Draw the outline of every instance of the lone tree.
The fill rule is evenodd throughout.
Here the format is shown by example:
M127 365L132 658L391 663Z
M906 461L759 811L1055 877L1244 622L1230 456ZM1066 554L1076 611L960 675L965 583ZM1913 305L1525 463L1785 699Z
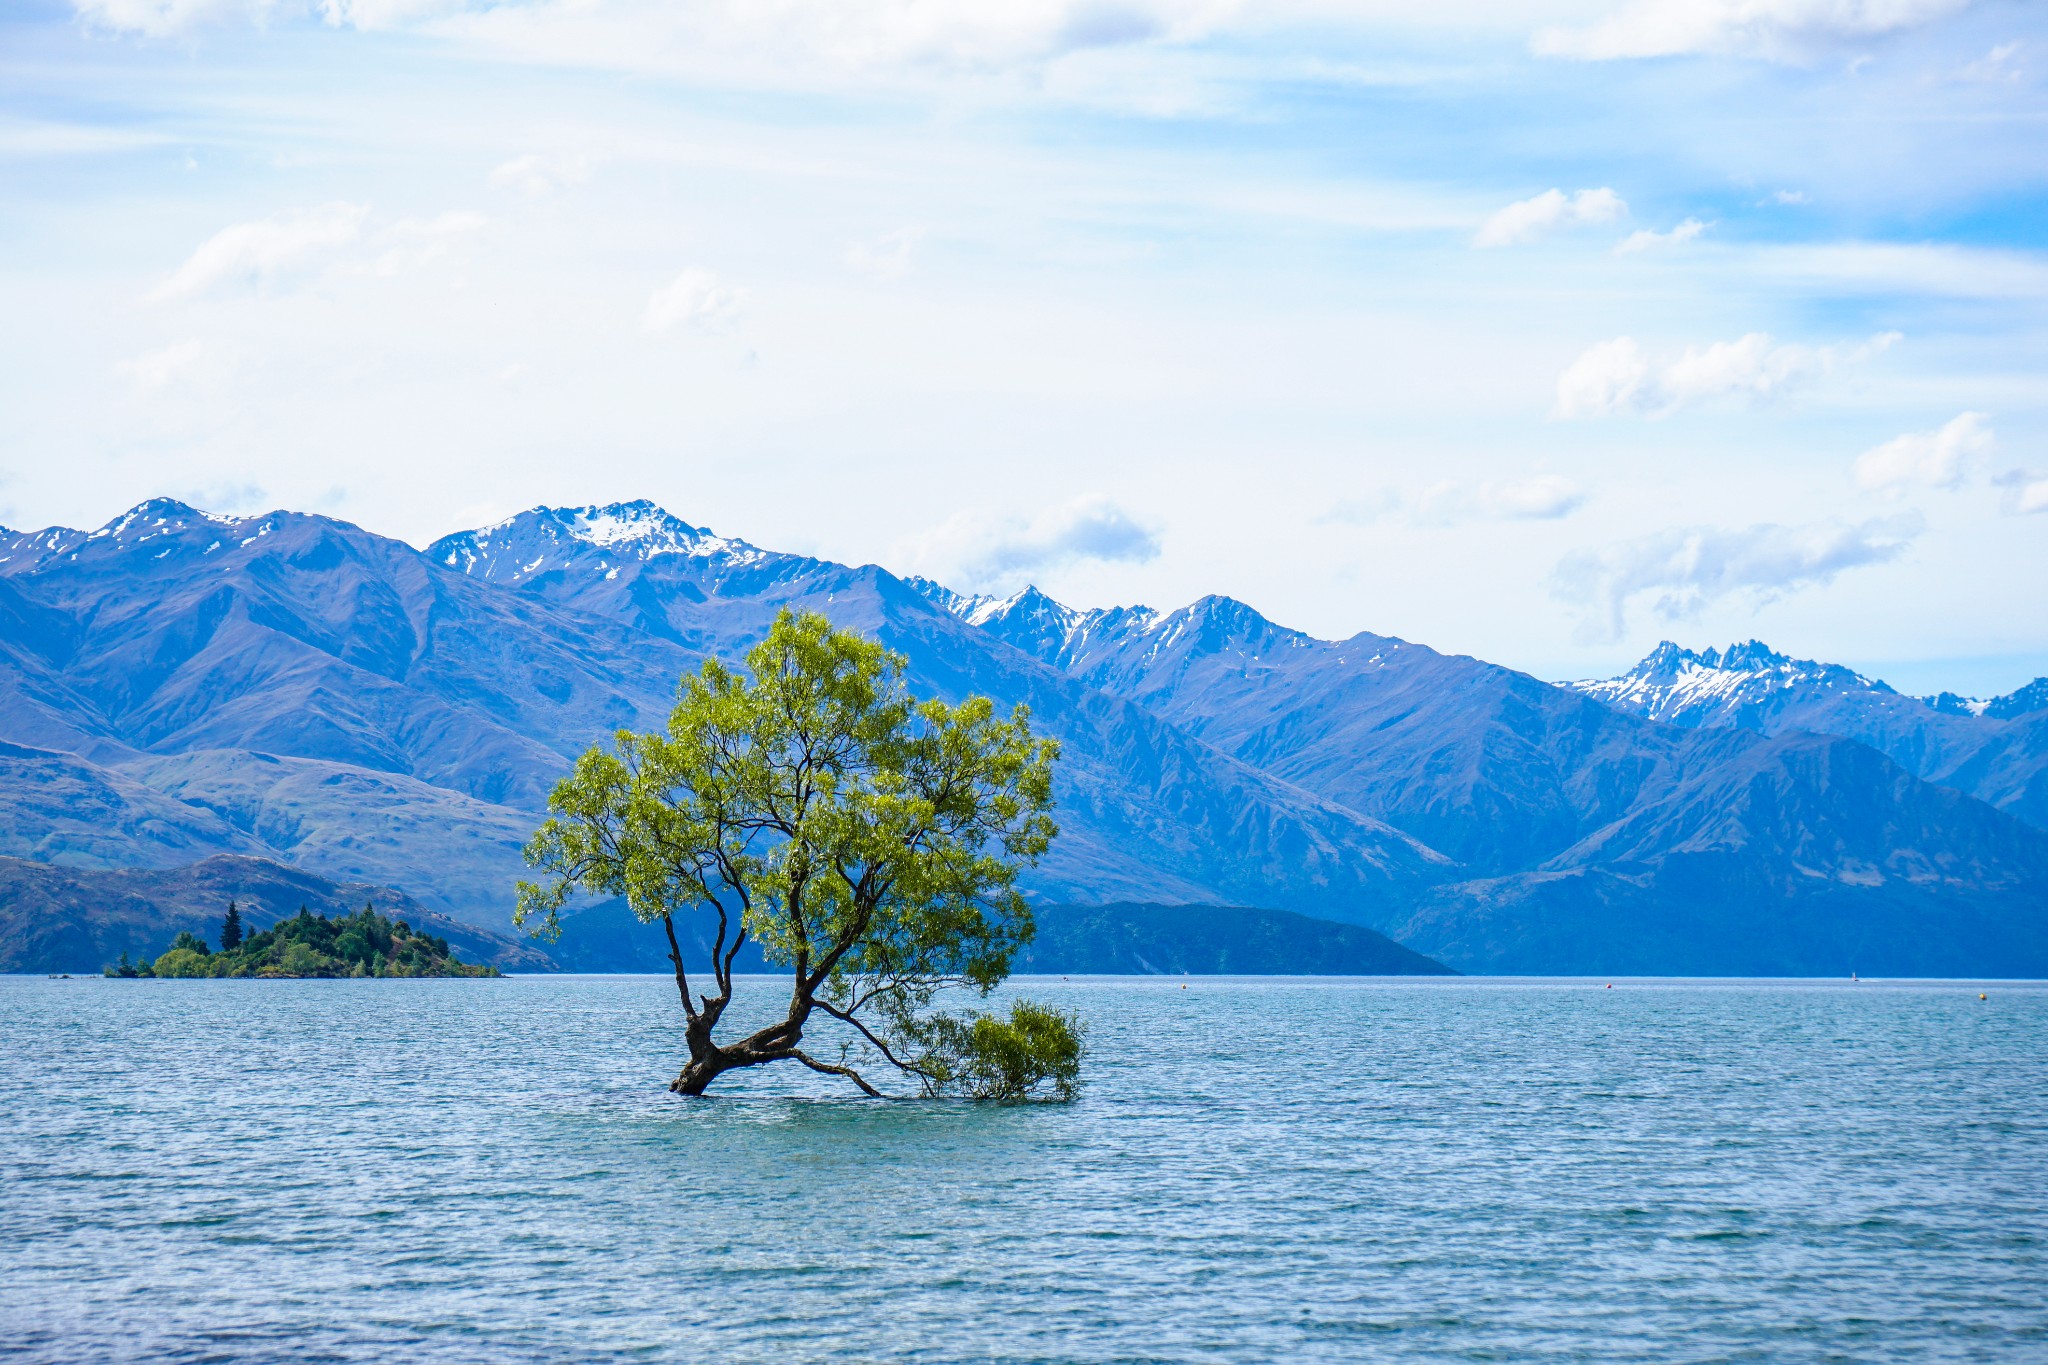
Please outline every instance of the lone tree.
M243 925L239 910L232 899L222 922L220 937L223 952L231 952L237 949L243 941Z
M517 921L545 938L560 934L559 912L574 891L624 897L640 920L663 925L685 1016L689 1060L669 1088L695 1097L725 1071L786 1060L847 1079L872 1097L882 1094L854 1065L884 1064L916 1082L921 1092L995 1099L1074 1095L1081 1052L1080 1024L1063 1012L1018 1000L1007 1016L933 1011L934 996L949 987L989 994L1035 926L1015 879L1045 852L1058 831L1050 815L1055 741L1032 738L1024 706L1003 720L987 697L952 705L912 699L902 680L903 659L870 639L833 628L822 615L782 611L739 674L712 660L683 681L665 733L617 732L614 749L592 748L550 795L550 816L524 850L544 880L520 883ZM717 1030L734 994L733 961L748 940L795 975L786 1013L750 1035L722 1042ZM690 913L715 917L709 989L693 994L674 920ZM801 1046L817 1015L844 1026L837 1055L827 1061Z

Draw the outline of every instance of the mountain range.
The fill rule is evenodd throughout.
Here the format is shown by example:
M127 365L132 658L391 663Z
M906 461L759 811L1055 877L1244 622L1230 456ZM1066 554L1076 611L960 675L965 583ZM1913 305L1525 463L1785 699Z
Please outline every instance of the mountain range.
M2022 693L1990 703L1914 699L1812 669L1760 701L1709 700L1699 676L1757 672L1757 658L1661 650L1625 679L1564 685L1388 636L1319 641L1218 596L1167 613L1136 607L1075 611L1033 590L997 599L722 538L645 502L533 511L417 549L331 518L288 512L230 519L157 499L95 530L0 535L0 853L82 868L175 868L215 852L272 860L341 881L400 887L425 909L504 930L520 845L573 756L621 727L652 728L664 718L680 673L745 650L784 605L814 608L901 651L919 692L1029 704L1037 727L1061 739L1060 840L1029 886L1044 901L1254 905L1365 926L1464 972L2048 974L2048 830L2043 830L2043 713Z
M1616 678L1569 683L1577 691L1649 719L1692 728L1733 727L1768 735L1804 731L1851 738L1882 752L1916 775L1974 796L2037 826L2048 828L2048 678L2041 678L2006 696L1974 700L1946 692L1930 697L1911 697L1842 666L1790 658L1756 641L1694 653L1666 640L1629 672Z

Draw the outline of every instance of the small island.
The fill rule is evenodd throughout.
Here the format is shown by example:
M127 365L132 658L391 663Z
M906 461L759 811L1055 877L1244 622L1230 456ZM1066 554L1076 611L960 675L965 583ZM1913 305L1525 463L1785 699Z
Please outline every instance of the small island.
M153 960L131 965L126 954L103 970L107 977L142 978L260 977L265 978L435 977L501 977L497 967L462 963L453 956L446 939L418 932L404 920L391 920L377 914L371 904L353 915L330 919L301 907L297 915L279 920L269 929L245 937L239 909L232 901L222 923L219 952L189 931L181 932L168 950Z

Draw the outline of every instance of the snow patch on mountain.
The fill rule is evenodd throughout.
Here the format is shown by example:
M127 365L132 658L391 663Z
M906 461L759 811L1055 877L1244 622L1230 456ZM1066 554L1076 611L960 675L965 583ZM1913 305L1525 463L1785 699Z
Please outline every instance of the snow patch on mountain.
M1961 715L1983 717L1993 703L1993 699L1966 697L1950 691L1944 691L1931 696L1918 698L1932 709L1942 714Z
M75 557L86 546L100 542L126 547L179 534L196 526L241 527L258 519L200 510L172 497L148 499L90 532L67 527L51 527L32 533L0 532L0 565L13 564L19 572L64 556ZM169 553L168 547L154 557L160 558Z
M2015 719L2048 710L2048 676L2038 677L2028 684L2002 697L1991 699L1986 705L1984 714L1993 719Z
M72 551L87 539L88 533L67 527L51 527L35 532L0 532L0 565L16 564L17 568L26 568Z

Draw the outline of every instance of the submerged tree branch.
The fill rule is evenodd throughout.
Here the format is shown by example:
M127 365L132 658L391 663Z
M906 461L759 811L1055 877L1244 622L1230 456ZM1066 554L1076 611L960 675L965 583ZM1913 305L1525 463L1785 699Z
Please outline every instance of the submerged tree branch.
M787 1054L817 1072L845 1077L852 1080L864 1093L873 1098L885 1098L883 1094L869 1083L855 1070L846 1066L825 1063L811 1057L799 1049L791 1048Z

